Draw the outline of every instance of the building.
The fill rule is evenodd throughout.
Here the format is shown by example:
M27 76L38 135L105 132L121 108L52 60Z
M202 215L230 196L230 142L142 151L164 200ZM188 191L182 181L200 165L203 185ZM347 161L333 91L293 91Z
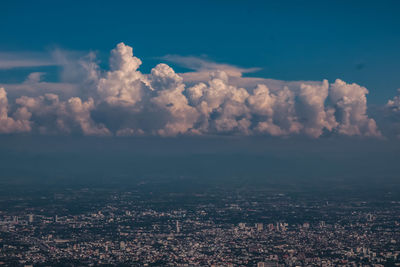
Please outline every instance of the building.
M126 249L126 245L124 241L120 241L120 250L125 250Z
M262 231L263 229L263 223L256 223L255 226L257 230L258 231Z

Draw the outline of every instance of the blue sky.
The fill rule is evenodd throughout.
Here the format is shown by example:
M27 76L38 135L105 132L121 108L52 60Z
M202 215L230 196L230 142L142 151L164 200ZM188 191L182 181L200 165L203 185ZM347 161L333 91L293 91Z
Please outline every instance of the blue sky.
M370 104L383 104L396 94L396 89L400 87L400 16L400 5L398 1L2 1L0 5L1 11L0 22L0 52L23 52L46 51L56 48L81 51L95 50L106 63L108 53L117 43L122 42L133 46L135 54L143 60L143 72L149 71L159 60L156 58L169 54L203 56L213 61L232 64L242 67L258 67L262 70L250 75L260 77L287 80L321 80L325 78L332 82L338 77L348 82L355 82L368 88L370 92L368 99ZM1 70L0 78L11 79L17 72Z

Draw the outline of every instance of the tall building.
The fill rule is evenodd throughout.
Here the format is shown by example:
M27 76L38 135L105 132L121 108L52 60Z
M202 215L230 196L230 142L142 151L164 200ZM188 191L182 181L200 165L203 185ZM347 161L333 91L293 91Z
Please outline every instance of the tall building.
M281 223L280 226L282 232L283 232L287 231L288 223Z
M28 219L29 223L33 223L34 218L33 214L29 214L28 217Z
M268 229L269 231L273 231L274 230L274 226L271 222L269 225L268 223Z
M263 229L263 223L256 223L255 226L257 230L258 231L262 231Z
M180 233L180 227L178 219L176 222L176 233Z
M125 242L124 241L120 241L120 250L125 250L126 246Z

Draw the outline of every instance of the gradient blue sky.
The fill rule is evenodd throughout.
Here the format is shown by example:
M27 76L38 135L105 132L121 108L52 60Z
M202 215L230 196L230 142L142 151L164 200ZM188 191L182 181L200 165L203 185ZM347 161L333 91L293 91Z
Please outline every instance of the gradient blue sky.
M0 6L0 53L39 52L55 48L83 51L96 50L101 58L106 60L108 53L120 41L133 46L135 54L143 60L142 70L146 72L158 62L160 57L168 54L204 56L213 61L227 63L243 67L260 67L260 71L250 74L254 76L286 80L321 80L325 78L332 82L338 77L348 82L355 82L368 88L370 92L368 99L370 104L383 105L396 94L396 89L400 87L400 1L394 1L1 1ZM16 70L0 70L0 78L5 82L17 74Z

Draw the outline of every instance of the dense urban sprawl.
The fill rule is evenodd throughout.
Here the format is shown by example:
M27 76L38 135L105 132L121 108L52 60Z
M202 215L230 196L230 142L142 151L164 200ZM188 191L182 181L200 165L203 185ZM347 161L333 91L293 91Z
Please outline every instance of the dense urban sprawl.
M69 189L56 193L36 193L12 199L2 199L0 214L0 264L22 266L89 265L186 266L393 266L400 263L400 202L388 194L378 200L371 198L362 199L351 195L340 198L302 193L283 193L265 190L225 190L214 188L202 192L184 193L132 190L96 189Z

